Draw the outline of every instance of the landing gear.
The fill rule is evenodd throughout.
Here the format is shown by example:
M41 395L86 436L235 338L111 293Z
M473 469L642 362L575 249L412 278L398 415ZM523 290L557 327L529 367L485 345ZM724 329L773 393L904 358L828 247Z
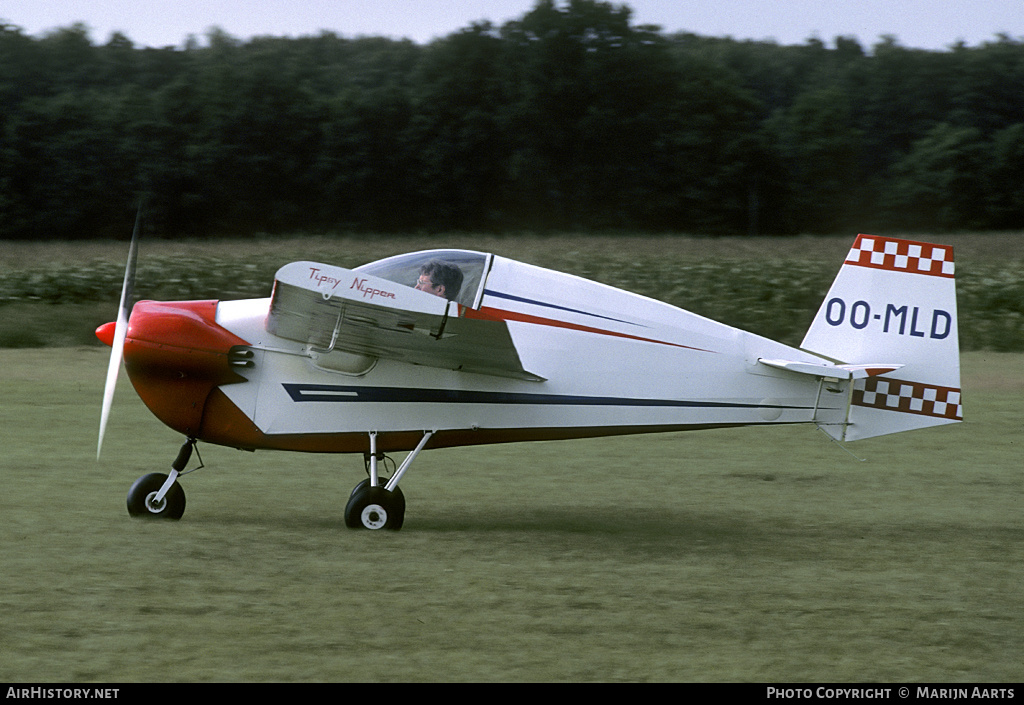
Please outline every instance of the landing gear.
M347 527L356 529L379 530L383 529L398 530L403 527L406 505L404 494L398 486L400 480L433 435L434 431L426 431L416 447L405 459L389 479L378 474L378 462L382 455L377 453L376 432L371 432L367 468L369 476L354 488L345 508L344 519ZM196 439L189 438L182 446L169 474L151 473L141 476L130 488L127 498L127 507L130 517L179 520L185 511L185 494L177 480L180 475L191 471L185 471L196 445Z
M381 486L371 486L365 480L353 492L345 509L345 522L347 527L374 530L386 529L397 530L401 528L404 522L405 506L405 499L400 489L396 487L394 492L390 492Z
M130 488L127 498L127 508L130 516L140 518L154 518L176 520L180 519L184 512L186 503L184 491L176 480L189 462L196 443L195 439L188 439L181 448L169 474L157 473L146 474L136 480Z
M149 473L137 479L130 489L127 498L127 506L128 512L132 517L177 520L183 515L186 503L184 491L177 482L173 481L168 490L161 496L160 492L170 476L162 473Z
M390 479L379 477L377 472L378 454L376 448L376 432L370 432L370 449L368 465L369 477L358 484L352 492L344 513L346 526L350 528L376 530L386 529L397 530L401 528L404 522L406 502L398 483L413 461L433 434L433 431L427 431L418 445L405 459Z

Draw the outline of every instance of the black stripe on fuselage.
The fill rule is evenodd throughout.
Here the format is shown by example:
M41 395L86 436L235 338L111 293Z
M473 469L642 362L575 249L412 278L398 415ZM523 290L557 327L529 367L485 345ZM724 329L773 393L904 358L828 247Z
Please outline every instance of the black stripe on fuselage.
M697 408L753 408L808 409L813 407L805 406L775 405L752 403L658 399L506 392L394 387L372 387L285 383L283 387L294 402L334 403L347 402L489 404L522 405L607 406Z

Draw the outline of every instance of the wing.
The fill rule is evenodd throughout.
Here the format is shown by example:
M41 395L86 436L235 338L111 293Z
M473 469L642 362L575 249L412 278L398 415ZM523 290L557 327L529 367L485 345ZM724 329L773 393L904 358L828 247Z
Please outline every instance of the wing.
M266 329L273 335L307 344L312 351L322 353L337 350L435 367L535 381L544 379L523 369L506 322L460 318L458 304L392 281L342 268L310 262L296 262L282 267L277 273Z

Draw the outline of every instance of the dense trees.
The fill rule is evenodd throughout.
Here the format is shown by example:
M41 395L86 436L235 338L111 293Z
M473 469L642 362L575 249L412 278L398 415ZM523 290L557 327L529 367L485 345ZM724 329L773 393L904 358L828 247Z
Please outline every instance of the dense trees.
M909 49L887 38L867 51L851 38L793 46L664 33L657 28L633 25L629 7L590 0L540 0L529 13L500 27L480 22L426 45L378 38L349 39L330 33L294 39L262 37L243 42L217 30L180 48L141 48L119 33L96 45L79 24L34 39L13 26L0 25L0 238L101 236L123 232L139 196L145 195L152 226L167 236L311 230L558 229L748 233L831 232L870 229L1024 228L1024 43L1008 37L939 52Z

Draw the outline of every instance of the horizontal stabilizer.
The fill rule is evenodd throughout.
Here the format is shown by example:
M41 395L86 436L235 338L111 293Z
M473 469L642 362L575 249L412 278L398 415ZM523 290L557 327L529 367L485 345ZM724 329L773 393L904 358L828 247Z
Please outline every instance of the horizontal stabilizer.
M859 364L855 365L808 362L804 361L772 360L762 358L757 361L766 366L821 378L841 379L862 379L888 373L902 368L903 364Z

